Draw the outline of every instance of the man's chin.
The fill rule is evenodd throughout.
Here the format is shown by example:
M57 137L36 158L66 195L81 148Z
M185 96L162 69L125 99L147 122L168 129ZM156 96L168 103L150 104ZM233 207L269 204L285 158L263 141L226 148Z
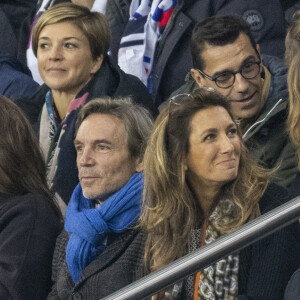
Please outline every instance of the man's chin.
M231 111L235 119L250 119L254 117L258 114L262 107L262 103L255 96L248 101L241 101L243 102L236 101L232 101L231 104Z
M248 120L252 120L257 114L257 110L247 110L249 111L245 110L247 111L243 111L239 113L239 117L238 119Z
M97 202L102 203L112 195L117 191L112 191L106 192L108 191L103 192L99 191L90 191L87 189L83 189L83 196L88 199L93 200L95 200Z
M257 115L259 111L259 105L253 105L255 106L244 107L240 109L232 110L232 112L234 119L251 119Z

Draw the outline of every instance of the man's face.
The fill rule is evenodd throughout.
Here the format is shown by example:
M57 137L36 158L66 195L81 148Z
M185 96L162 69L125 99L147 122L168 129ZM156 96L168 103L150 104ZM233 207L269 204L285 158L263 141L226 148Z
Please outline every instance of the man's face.
M139 160L130 156L127 144L125 127L122 121L118 118L114 116L106 114L91 114L81 124L77 133L74 143L77 153L77 163L79 174L79 178L83 191L83 195L87 198L100 200L102 202L125 185L130 178L140 168Z
M259 112L263 105L262 92L263 84L263 80L259 74L252 79L244 79L240 73L235 74L235 83L230 87L225 89L217 86L215 82L201 75L197 69L192 69L191 72L193 77L200 87L211 87L227 98L230 103L231 111L234 117L240 119L240 118L245 119L253 117ZM257 62L259 59L254 49L251 44L249 37L242 32L234 43L223 46L215 46L207 45L205 49L202 53L202 58L205 64L205 67L202 71L211 77L214 77L227 71L233 72L238 71L241 67L250 62Z

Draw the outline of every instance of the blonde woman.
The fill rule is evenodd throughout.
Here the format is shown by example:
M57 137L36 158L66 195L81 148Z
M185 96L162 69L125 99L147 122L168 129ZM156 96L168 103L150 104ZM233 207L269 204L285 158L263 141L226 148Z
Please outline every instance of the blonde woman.
M145 266L150 271L156 270L179 258L185 254L212 242L220 236L233 230L286 201L287 195L284 189L274 184L270 184L268 179L270 172L258 166L249 159L237 126L230 113L228 102L214 91L199 88L192 93L175 96L163 110L156 121L145 153L144 164L145 185L144 190L144 210L141 220L141 225L147 233L145 253ZM180 282L173 287L156 295L153 299L237 299L243 296L247 299L263 299L282 300L284 289L290 276L300 263L299 244L290 228L285 228L237 253L233 253L227 257ZM177 297L173 292L176 288L180 291Z
M43 13L35 25L32 40L32 47L37 58L40 75L45 83L32 99L21 99L18 103L24 110L32 123L38 127L40 141L48 167L48 178L51 188L56 193L62 211L64 211L74 189L78 182L78 172L76 166L76 154L73 142L75 134L75 124L79 108L94 98L108 96L132 96L133 100L142 104L147 107L152 107L152 100L146 88L136 77L124 73L119 67L112 64L107 54L110 42L110 32L108 24L104 16L97 12L92 12L86 7L68 3L62 3L53 6Z

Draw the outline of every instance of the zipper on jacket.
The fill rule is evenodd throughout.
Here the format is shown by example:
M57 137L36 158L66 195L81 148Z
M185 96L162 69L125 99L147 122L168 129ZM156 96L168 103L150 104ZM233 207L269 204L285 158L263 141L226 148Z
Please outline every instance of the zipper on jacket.
M248 129L243 135L243 139L245 139L246 135L255 127L266 120L266 119L271 113L283 100L282 97L271 109L263 119L258 121L251 125Z

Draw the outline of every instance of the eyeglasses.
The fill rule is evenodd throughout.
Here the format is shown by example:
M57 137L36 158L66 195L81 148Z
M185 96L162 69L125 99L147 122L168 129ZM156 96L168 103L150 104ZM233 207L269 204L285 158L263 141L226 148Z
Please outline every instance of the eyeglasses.
M183 94L178 94L172 97L169 101L169 111L170 113L170 108L171 104L178 105L179 105L187 99L191 97L191 94L185 93L181 93Z
M172 109L172 105L174 105L176 107L181 105L185 100L193 98L191 94L185 93L181 93L183 94L178 94L170 98L168 105L168 123L173 110Z
M178 94L169 99L168 118L172 112L171 105L179 106L185 101L189 99L193 99L193 97L191 94L187 93L181 93L183 94ZM216 92L215 89L214 89L210 87L202 87L200 88L209 92Z
M181 93L176 95L171 98L170 97L169 104L169 113L170 115L170 110L171 104L173 104L177 106L181 105L185 100L193 98L194 97L190 94L188 93ZM199 88L207 91L210 92L216 92L216 90L214 88L210 87L203 87Z
M234 72L227 71L214 77L212 77L208 75L199 69L196 70L200 71L198 72L210 80L215 82L216 85L220 88L226 89L234 85L235 79L236 74L240 73L242 77L246 79L252 79L256 77L260 72L260 67L261 61L257 61L259 62L249 62L243 65L238 71Z

